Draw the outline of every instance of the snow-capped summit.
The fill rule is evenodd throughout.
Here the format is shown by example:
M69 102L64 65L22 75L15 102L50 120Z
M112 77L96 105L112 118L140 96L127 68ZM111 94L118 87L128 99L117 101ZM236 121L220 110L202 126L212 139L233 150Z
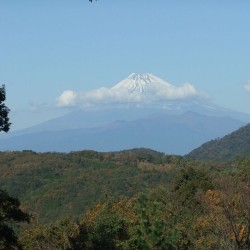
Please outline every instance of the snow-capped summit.
M169 87L172 85L157 77L150 73L133 73L128 76L128 77L121 81L113 87L111 88L114 90L123 89L127 89L130 93L134 92L138 92L141 93L145 92L148 87L152 88L156 87L156 89L160 85L167 87Z
M57 99L58 106L63 107L69 106L72 107L79 105L83 108L89 109L90 108L101 108L116 105L122 106L123 105L127 106L136 105L152 105L169 106L169 102L179 100L194 100L200 97L200 93L196 89L194 85L187 83L177 86L173 85L150 73L132 73L126 78L119 82L111 88L104 87L86 92L79 93L69 90L63 92Z
M123 103L137 103L144 104L164 102L172 100L177 100L184 99L192 97L194 98L199 96L198 92L192 84L186 83L180 86L175 86L150 73L132 73L126 78L118 83L110 89L113 95L111 95L116 97L116 101L119 101Z

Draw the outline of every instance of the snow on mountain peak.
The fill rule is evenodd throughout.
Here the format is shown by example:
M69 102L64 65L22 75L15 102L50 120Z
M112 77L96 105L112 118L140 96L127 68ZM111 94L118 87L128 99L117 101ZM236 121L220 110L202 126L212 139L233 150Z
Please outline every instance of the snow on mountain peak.
M115 90L122 89L127 89L130 93L135 92L143 93L145 92L147 87L156 87L156 85L164 85L169 88L170 84L157 77L150 73L132 73L125 79L121 81L113 87L111 88Z
M79 105L84 108L101 107L104 105L111 105L118 104L125 105L130 104L140 105L158 103L165 103L171 100L177 100L191 98L195 98L200 96L200 94L195 88L192 84L185 83L180 86L175 86L150 73L132 73L126 78L115 85L111 88L104 87L86 92L77 93L73 91L64 91L57 99L58 106L62 107Z

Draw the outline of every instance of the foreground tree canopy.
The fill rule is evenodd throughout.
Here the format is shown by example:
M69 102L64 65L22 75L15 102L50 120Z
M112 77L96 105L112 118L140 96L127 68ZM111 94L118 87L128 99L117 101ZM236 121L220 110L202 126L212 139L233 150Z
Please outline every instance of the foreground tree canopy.
M106 201L98 203L86 212L82 218L77 221L67 218L48 224L36 224L26 230L21 230L20 241L24 249L28 250L41 249L61 249L78 250L82 249L119 250L135 249L133 250L169 249L190 250L194 249L207 250L222 249L249 250L250 244L250 190L248 185L249 175L243 169L233 174L217 174L215 180L205 169L189 167L177 172L171 184L151 189L146 192L137 194L130 198L121 196L117 198L107 197ZM240 175L244 172L244 178Z
M18 240L14 229L16 222L22 222L24 221L29 222L29 215L23 212L20 208L20 203L18 199L12 197L6 192L0 189L0 249L13 249L19 247ZM6 97L5 86L0 87L0 131L8 132L10 128L11 122L10 124L8 115L10 110L5 104Z
M10 128L11 123L9 121L9 116L8 118L9 111L10 111L8 107L7 108L5 104L6 96L5 87L3 84L1 88L0 86L0 131L8 132Z
M0 249L11 249L18 246L18 242L17 237L13 228L14 227L16 222L28 222L29 220L29 216L28 214L23 212L20 208L20 204L19 200L8 195L8 193L2 190L0 190Z

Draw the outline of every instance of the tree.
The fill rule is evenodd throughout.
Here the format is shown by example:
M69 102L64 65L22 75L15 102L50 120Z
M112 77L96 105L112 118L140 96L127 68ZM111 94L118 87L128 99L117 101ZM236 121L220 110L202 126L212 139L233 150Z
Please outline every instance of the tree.
M18 242L17 237L14 231L13 227L16 222L29 222L29 216L28 214L23 212L20 208L20 204L19 200L8 195L8 193L2 190L0 190L0 249L14 249L14 247L18 247Z
M9 119L8 115L10 110L8 107L7 108L4 102L6 100L6 96L5 85L2 85L2 87L0 87L0 131L8 132L10 128L11 122L10 124Z
M167 249L172 250L177 249L181 249L180 241L182 236L180 231L169 223L168 205L163 197L168 193L164 189L158 188L148 193L142 193L137 199L135 203L134 210L136 218L135 223L131 226L129 232L131 238L127 241L128 245L127 249L141 249L145 250L156 249ZM161 192L159 196L158 196L157 192Z
M223 176L217 180L218 184L218 188L215 190L208 190L203 199L204 206L206 209L206 213L203 219L206 219L206 223L201 223L206 226L206 236L210 236L219 249L239 249L245 250L250 249L250 187L247 182L243 182L237 178ZM207 237L204 241L208 242ZM199 231L203 231L201 227Z
M77 238L79 233L79 225L69 218L64 218L60 220L48 225L36 223L27 229L22 231L20 234L20 241L24 250L39 250L44 249L55 250L62 249L73 250L86 249L84 248L78 248L75 242L75 238Z
M11 249L18 246L17 236L14 231L13 226L16 222L29 221L29 215L23 212L20 208L20 203L18 199L12 197L6 192L0 189L0 249ZM0 87L0 131L8 132L10 128L11 123L9 122L9 118L8 116L10 109L6 106L4 102L6 99L6 95L5 86Z
M126 206L126 199L116 202L112 199L107 198L107 201L101 204L97 204L93 209L89 210L80 226L80 233L79 238L84 244L81 249L93 249L97 250L100 249L105 250L109 250L122 249L122 243L128 239L128 222L124 217L121 210L123 210Z

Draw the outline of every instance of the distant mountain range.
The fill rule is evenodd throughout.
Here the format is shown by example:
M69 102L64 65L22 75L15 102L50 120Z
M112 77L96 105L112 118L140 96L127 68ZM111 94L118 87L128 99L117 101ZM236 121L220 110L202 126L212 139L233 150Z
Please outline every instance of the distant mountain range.
M190 112L182 115L176 115L168 116L160 115L129 121L120 120L106 125L94 128L83 128L56 130L47 130L16 135L10 138L1 140L0 145L0 150L16 150L31 149L38 152L53 151L64 151L62 152L76 151L84 149L93 149L99 151L114 151L139 147L144 147L171 154L184 154L199 146L204 142L228 133L240 127L243 123L227 117L222 118L218 117L205 116Z
M169 154L186 154L207 141L224 136L239 128L250 121L250 115L219 107L200 95L189 83L180 87L176 87L151 74L131 74L129 77L123 80L110 89L105 89L105 97L108 96L108 100L103 100L99 90L98 95L98 102L92 98L91 108L86 109L80 108L73 111L61 117L53 119L30 128L10 133L6 136L2 136L0 142L0 150L32 150L41 152L50 151L58 151L66 152L87 149L91 149L99 151L115 151L139 147L144 147L149 148Z
M242 158L243 157L250 157L250 124L249 124L229 134L224 137L209 141L198 148L194 150L187 155L192 158L197 159L221 161L229 161L234 159L238 157Z

